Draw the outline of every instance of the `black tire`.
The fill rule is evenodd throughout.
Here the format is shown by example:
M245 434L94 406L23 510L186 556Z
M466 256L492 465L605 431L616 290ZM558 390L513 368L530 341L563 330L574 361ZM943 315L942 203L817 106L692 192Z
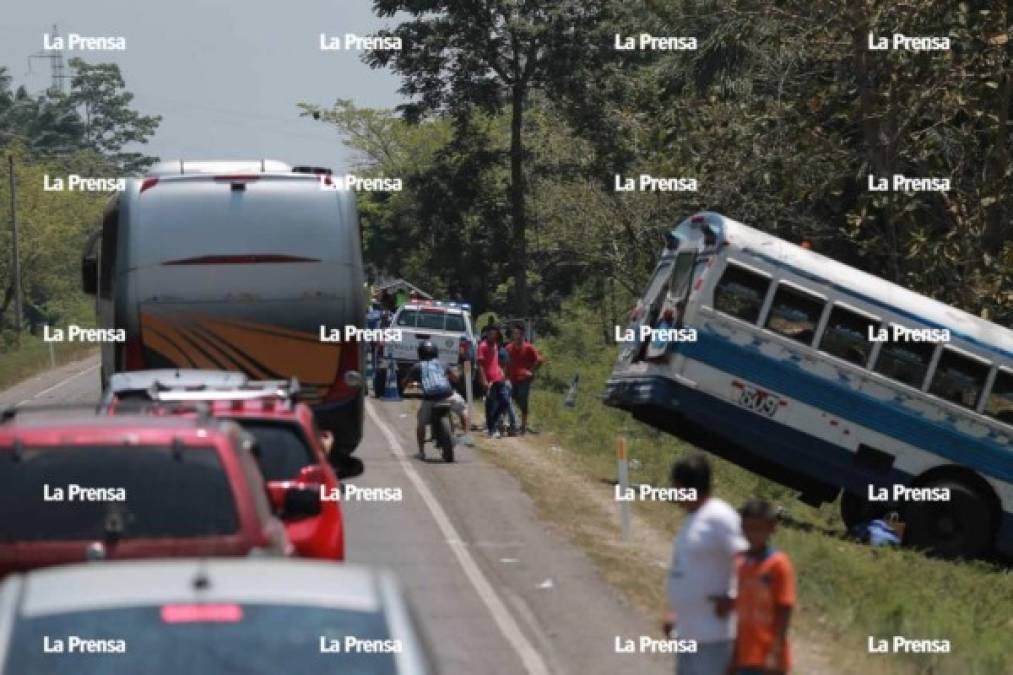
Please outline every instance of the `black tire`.
M886 509L884 505L871 503L864 497L847 492L843 492L840 499L840 514L849 534L855 526L882 516Z
M436 429L436 443L441 450L443 461L450 463L454 461L454 440L449 411L439 419Z
M374 396L377 398L381 398L386 388L386 369L377 369L374 371L373 382Z
M975 489L957 480L949 479L938 479L922 484L918 487L949 488L951 500L943 502L926 502L910 503L905 507L903 516L906 524L904 544L925 550L932 555L944 558L978 558L990 551L994 530L994 514L987 500Z

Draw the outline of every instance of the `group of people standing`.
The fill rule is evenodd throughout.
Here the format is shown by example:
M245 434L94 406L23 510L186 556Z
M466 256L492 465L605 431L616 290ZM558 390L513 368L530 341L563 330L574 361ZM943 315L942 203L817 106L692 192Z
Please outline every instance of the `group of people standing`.
M668 611L663 620L663 631L667 636L695 642L695 650L678 654L676 668L677 675L771 675L787 673L792 665L788 639L788 625L796 599L794 570L787 554L772 547L770 540L776 525L776 515L771 503L759 498L749 499L737 513L728 503L711 494L711 467L704 454L696 454L680 460L673 466L672 486L695 490L696 499L679 502L687 514L675 540L671 566L668 576Z
M499 438L501 434L499 430L500 422L504 415L509 418L509 435L529 433L528 418L530 389L535 373L544 363L545 359L525 337L525 327L522 322L512 325L509 341L504 341L501 326L491 322L483 328L483 335L476 352L478 385L485 393L486 433L489 438ZM519 428L511 401L516 402L522 419Z

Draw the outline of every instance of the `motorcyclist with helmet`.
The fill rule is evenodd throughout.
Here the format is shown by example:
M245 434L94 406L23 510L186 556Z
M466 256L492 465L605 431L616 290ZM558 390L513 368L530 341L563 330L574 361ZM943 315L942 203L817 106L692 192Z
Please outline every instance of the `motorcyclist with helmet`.
M417 351L419 362L413 365L402 381L402 387L406 388L409 382L419 382L422 388L423 398L417 417L417 431L418 453L420 457L424 457L424 447L426 432L426 427L429 423L433 406L441 402L449 403L451 410L459 416L465 432L464 443L470 444L467 435L469 428L468 408L464 399L454 389L451 383L458 380L456 369L445 366L439 361L438 349L428 340L418 346Z

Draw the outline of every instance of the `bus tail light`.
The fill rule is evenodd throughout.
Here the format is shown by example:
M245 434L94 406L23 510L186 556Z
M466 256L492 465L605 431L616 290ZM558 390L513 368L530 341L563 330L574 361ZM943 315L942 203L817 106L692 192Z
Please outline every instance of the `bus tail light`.
M325 401L345 400L361 393L362 378L359 374L359 384L354 386L349 384L345 376L349 373L359 371L359 347L357 342L347 341L341 344L341 350L338 367L334 382L324 398Z
M126 341L123 347L123 364L125 370L139 370L144 369L143 348L139 334L132 334L128 332Z
M143 193L147 190L154 187L159 181L159 177L149 177L144 179L142 183L140 188L139 193Z

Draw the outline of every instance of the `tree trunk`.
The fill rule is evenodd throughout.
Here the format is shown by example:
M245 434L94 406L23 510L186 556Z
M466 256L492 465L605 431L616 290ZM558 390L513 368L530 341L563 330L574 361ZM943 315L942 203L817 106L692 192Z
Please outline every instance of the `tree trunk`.
M997 95L997 119L990 171L986 185L986 194L998 198L998 202L985 208L985 226L981 241L983 249L993 255L998 255L1006 242L1013 234L1009 224L1002 193L1007 186L1006 170L1009 164L1008 150L1009 134L1007 128L1009 111L1013 97L1013 77L1008 71L1000 76L1000 86Z
M510 196L512 219L512 231L511 272L514 278L515 288L513 312L520 317L528 317L528 288L526 276L527 259L526 232L525 195L523 180L523 154L522 131L524 92L524 84L515 84L512 89L511 146L510 151L511 177Z

